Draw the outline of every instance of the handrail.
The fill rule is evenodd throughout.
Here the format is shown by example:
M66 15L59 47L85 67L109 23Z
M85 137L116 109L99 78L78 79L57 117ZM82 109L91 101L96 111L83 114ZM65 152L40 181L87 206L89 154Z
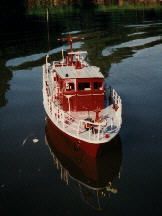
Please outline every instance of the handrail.
M93 122L85 120L80 120L80 122L84 123L82 122L86 123L96 126L105 126L103 125L103 121L101 122ZM106 125L107 120L105 123ZM104 120L105 120L105 119L104 118Z
M114 100L114 104L119 104L120 106L121 102L121 99L117 92L115 91L116 90L110 87L110 94L113 100Z

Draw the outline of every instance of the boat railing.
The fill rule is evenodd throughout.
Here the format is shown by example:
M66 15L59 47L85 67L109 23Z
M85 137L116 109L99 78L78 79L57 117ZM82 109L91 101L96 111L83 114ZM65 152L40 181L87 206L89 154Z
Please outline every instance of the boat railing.
M52 97L45 94L47 98L47 101L45 98L44 102L46 101L48 102L44 105L47 109L47 113L51 115L50 116L56 123L58 125L64 129L67 129L68 131L68 128L75 133L78 138L82 137L84 133L82 132L86 132L87 135L86 135L90 141L94 141L102 139L106 136L109 136L111 132L112 134L117 128L118 127L114 127L114 119L109 117L106 117L101 120L97 122L92 122L88 120L78 120L73 117L68 113L63 111L57 104L52 101Z
M110 88L110 95L113 101L112 101L114 105L121 105L121 99L117 92L115 91L116 90L111 87Z
M106 121L100 123L98 122L93 123L89 121L83 120L78 121L69 114L70 113L65 112L55 104L52 100L51 96L47 96L46 95L47 99L43 100L48 102L45 105L50 116L56 123L56 124L61 126L63 129L67 129L69 128L74 131L77 137L78 137L82 136L82 132L87 130L86 129L85 126L89 124L89 126L92 128L89 128L89 139L91 140L100 139L101 137L101 129L103 132L104 124L106 125ZM93 136L90 134L93 133Z
M117 129L114 127L113 126L113 118L108 117L105 119L103 119L99 122L93 122L85 120L81 120L79 121L78 130L78 135L80 134L80 130L84 128L83 127L87 130L88 134L89 140L98 140L102 139L106 136L107 136L109 137L110 133L109 135L107 131L106 131L109 127L109 133L115 132L113 131Z
M63 62L57 61L53 61L53 63L52 64L48 63L48 57L49 57L47 54L46 59L46 64L43 65L43 70L46 74L47 73L52 71L54 71L49 69L55 69L57 65L60 65L61 67L62 63Z
M77 126L78 126L77 122L76 121L71 115L66 112L63 111L61 107L57 104L56 105L55 101L52 101L52 99L49 95L47 102L48 100L48 104L45 104L48 106L46 106L48 110L48 114L49 112L51 116L57 123L57 124L61 123L61 126L64 128L62 129L69 127L75 131Z

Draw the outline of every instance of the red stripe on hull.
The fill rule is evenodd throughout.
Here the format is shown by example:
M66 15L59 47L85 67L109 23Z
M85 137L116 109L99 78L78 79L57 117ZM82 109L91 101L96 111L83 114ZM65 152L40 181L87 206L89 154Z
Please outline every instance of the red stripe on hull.
M90 156L93 157L97 157L97 155L99 151L100 147L104 145L103 143L99 144L96 144L95 142L95 144L87 142L84 141L71 136L66 133L59 128L53 123L49 117L47 118L49 119L51 124L60 132L66 136L67 138L68 139L73 143L75 144L76 148L80 148L84 151Z

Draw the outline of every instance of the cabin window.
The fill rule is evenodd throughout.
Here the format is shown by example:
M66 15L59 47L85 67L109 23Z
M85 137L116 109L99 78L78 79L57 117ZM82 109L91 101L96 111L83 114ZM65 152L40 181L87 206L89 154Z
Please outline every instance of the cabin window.
M84 82L86 83L78 83L78 89L81 90L90 90L90 83L88 82Z
M94 90L102 90L102 82L94 82Z
M66 83L66 91L70 91L74 90L74 83Z

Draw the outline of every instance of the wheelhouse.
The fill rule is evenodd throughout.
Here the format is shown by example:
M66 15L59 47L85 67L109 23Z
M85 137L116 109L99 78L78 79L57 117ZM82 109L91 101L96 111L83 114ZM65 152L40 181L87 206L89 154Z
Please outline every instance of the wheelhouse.
M99 72L99 68L91 66L81 68L74 72L74 66L69 66L68 68L66 67L56 67L56 75L55 79L57 83L58 94L58 98L62 107L64 111L92 111L98 109L103 109L104 107L104 82L103 75Z

